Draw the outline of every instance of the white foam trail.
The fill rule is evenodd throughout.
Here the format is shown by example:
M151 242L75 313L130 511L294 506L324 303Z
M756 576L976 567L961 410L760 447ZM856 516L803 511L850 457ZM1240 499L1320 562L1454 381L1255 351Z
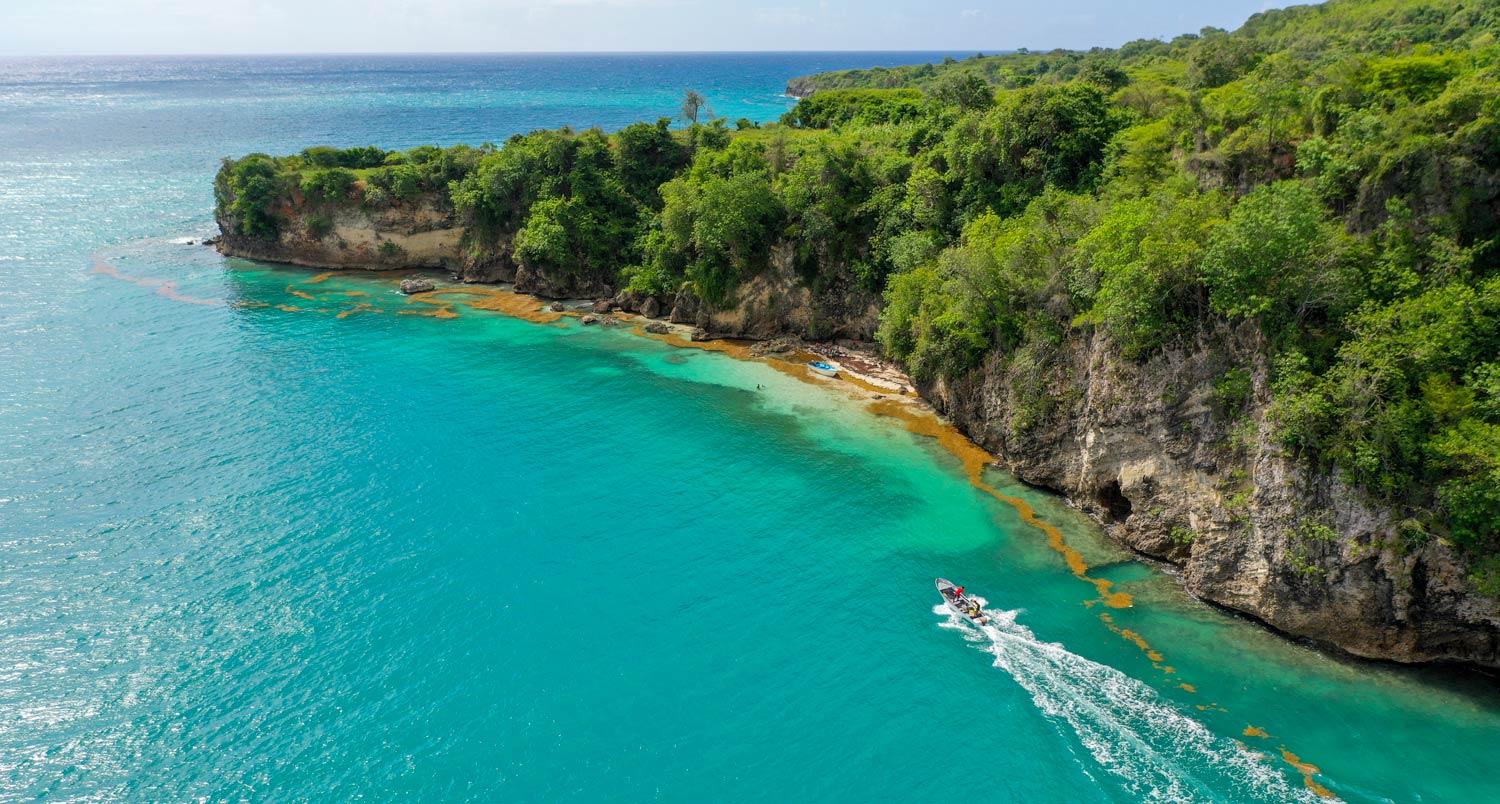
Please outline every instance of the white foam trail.
M1071 653L1059 644L1043 643L1015 620L1020 611L986 611L991 624L977 627L940 604L932 610L947 619L940 625L963 632L966 639L995 657L993 664L1009 673L1031 696L1034 704L1055 723L1066 723L1099 765L1119 780L1134 800L1167 804L1214 804L1218 802L1300 802L1324 804L1331 802L1287 778L1277 767L1232 739L1215 734L1159 696L1151 687L1116 670Z

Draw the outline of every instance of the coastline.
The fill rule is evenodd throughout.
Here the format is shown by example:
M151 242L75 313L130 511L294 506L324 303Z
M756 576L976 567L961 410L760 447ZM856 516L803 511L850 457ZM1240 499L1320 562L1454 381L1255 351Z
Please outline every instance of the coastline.
M394 313L443 319L458 318L458 306L496 313L538 324L552 324L567 318L603 328L626 327L633 335L655 339L676 347L718 352L736 359L759 362L806 383L836 391L879 416L891 418L909 432L931 438L958 460L971 485L1015 509L1025 523L1040 530L1076 577L1095 588L1098 596L1083 600L1087 606L1102 603L1108 608L1130 607L1130 597L1112 591L1110 582L1090 577L1088 563L1064 541L1056 528L1034 516L1026 502L1000 493L983 476L992 467L1061 500L1103 529L1109 541L1128 551L1136 561L1158 573L1170 575L1189 597L1242 618L1285 640L1307 642L1334 656L1406 666L1445 663L1400 661L1397 657L1363 654L1336 642L1281 628L1261 614L1194 593L1184 569L1118 536L1099 508L1050 485L1030 482L966 433L961 422L945 415L940 406L917 391L917 385L897 366L869 350L832 342L805 342L795 336L760 340L710 333L702 328L627 311L612 300L576 296L555 298L516 289L514 281L482 282L462 280L450 272L427 268L384 269L311 267L297 263L259 260L311 274L307 279L287 285L287 293L298 299L314 298L304 289L341 274L360 274L389 281L404 307ZM200 305L224 301L186 297L176 292L176 282L127 276L97 257L94 271L155 289L159 295ZM277 304L282 311L331 313L340 318L361 313L389 312L366 299L343 298L344 309ZM419 276L433 282L433 289L408 295L395 290L402 279ZM831 361L841 372L836 379L818 375L807 367L808 360ZM1128 641L1138 642L1149 656L1157 653L1132 633L1121 634L1105 620L1106 625ZM1455 663L1483 670L1484 664Z
M600 312L606 300L578 297L553 299L515 290L512 283L466 283L431 277L434 289L402 296L410 303L435 305L456 317L445 297L469 297L468 307L540 324L556 324L568 318L600 328L622 328L628 333L679 348L715 352L737 360L761 363L787 376L836 394L914 435L931 440L958 461L963 476L974 489L1013 509L1021 523L1040 532L1071 574L1094 592L1079 597L1080 605L1097 610L1097 620L1104 629L1139 651L1161 675L1157 685L1200 696L1198 685L1185 681L1160 648L1139 632L1118 624L1111 611L1135 607L1132 595L1114 589L1115 581L1092 576L1090 564L1081 552L1069 544L1061 528L1045 520L1028 501L1002 492L985 478L988 470L1006 471L997 458L975 442L915 390L916 384L895 364L858 347L787 339L764 341L716 337L700 329L618 309ZM1319 798L1337 798L1318 778L1322 771L1283 747L1270 751L1300 776L1305 788ZM313 284L337 273L361 273L395 280L418 273L420 269L391 276L391 272L354 270L318 273L304 284ZM838 377L825 377L807 367L812 358L832 362L839 370ZM1104 524L1062 493L1044 489L1098 525ZM1253 724L1245 726L1244 736L1269 740L1273 737ZM1136 562L1161 573L1161 567L1148 557L1130 550ZM1249 621L1282 638L1289 636L1252 617ZM1197 706L1225 711L1214 702ZM1175 576L1184 595L1194 598ZM1339 655L1352 655L1330 645Z
M629 332L683 348L717 352L738 360L759 362L801 381L844 394L849 400L917 435L932 439L959 462L970 485L1014 509L1024 523L1038 530L1076 578L1093 587L1098 595L1080 601L1087 606L1101 605L1100 619L1106 628L1145 653L1155 667L1170 677L1175 669L1139 634L1115 625L1106 610L1133 607L1132 596L1113 590L1113 582L1091 576L1091 567L1081 553L1068 545L1060 529L1040 518L1028 502L999 491L984 478L987 470L1010 472L1000 459L977 443L916 389L917 385L901 368L873 352L832 342L808 343L792 338L763 341L717 336L689 325L672 323L619 309L603 314L593 312L599 300L583 298L548 299L514 288L512 283L457 283L445 279L431 294L470 294L509 299L509 303L471 305L479 309L500 312L535 323L552 323L564 317L611 319L629 326ZM1286 641L1307 643L1328 654L1345 659L1409 667L1415 664L1390 658L1361 655L1334 642L1289 632L1257 615L1193 594L1180 567L1136 548L1129 541L1109 536L1108 523L1095 511L1058 489L1026 484L1054 496L1104 530L1109 541L1128 551L1135 561L1157 573L1171 576L1186 596L1251 623ZM807 361L817 359L831 362L840 372L837 378L827 378L808 369ZM779 352L765 349L779 341L791 341L797 347ZM644 326L653 322L668 328L666 333L648 332ZM1174 682L1170 684L1196 693L1192 686ZM553 310L558 303L566 309L560 312ZM1483 672L1482 664L1470 667Z
M553 299L514 289L513 283L463 283L444 277L425 276L435 285L431 290L402 295L408 304L431 305L432 311L401 310L396 313L442 318L458 317L452 307L457 304L538 324L554 324L567 318L602 328L625 327L629 333L681 348L715 352L734 359L761 363L783 374L840 395L915 435L931 439L957 460L966 479L975 488L1013 508L1024 523L1042 532L1050 548L1059 554L1071 573L1097 591L1097 597L1083 599L1084 605L1119 609L1133 606L1131 595L1113 591L1113 582L1090 576L1090 567L1083 555L1068 545L1060 529L1042 519L1028 502L1001 492L983 477L988 470L1006 471L993 455L977 444L914 389L916 385L900 367L868 349L834 343L807 343L793 337L764 341L715 336L697 328L618 309L600 312L605 300L577 297ZM399 271L344 269L320 272L305 281L288 285L288 293L306 295L298 286L314 285L340 273L359 273L393 281L428 272L418 269ZM828 378L809 369L810 360L830 361L840 373ZM1084 515L1090 516L1065 495L1044 488ZM377 312L364 303L343 312ZM1144 645L1138 636L1131 634L1125 639ZM1159 656L1148 647L1143 647L1157 663ZM469 297L466 302L449 301L454 298Z

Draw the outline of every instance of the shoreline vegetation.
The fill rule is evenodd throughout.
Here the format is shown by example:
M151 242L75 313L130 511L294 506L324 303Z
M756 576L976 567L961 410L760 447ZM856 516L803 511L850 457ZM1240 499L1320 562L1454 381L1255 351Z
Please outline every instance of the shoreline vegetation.
M214 181L223 253L313 266L447 269L465 283L505 283L543 298L587 298L716 338L877 341L939 412L1019 479L1064 493L1136 552L1179 566L1191 594L1364 657L1500 666L1500 279L1493 247L1500 225L1500 7L1473 0L1332 0L1254 15L1244 26L1083 52L1018 53L791 79L787 91L802 98L777 124L713 119L708 99L689 93L680 118L604 131L537 131L496 144L388 152L374 146L228 159Z

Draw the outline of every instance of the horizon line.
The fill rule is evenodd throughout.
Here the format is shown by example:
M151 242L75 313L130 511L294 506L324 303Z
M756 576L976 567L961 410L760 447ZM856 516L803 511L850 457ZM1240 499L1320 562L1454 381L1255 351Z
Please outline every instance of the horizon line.
M951 49L806 49L756 50L752 49L714 50L599 50L427 51L263 51L209 53L205 52L47 53L0 55L0 61L55 58L171 58L264 57L389 56L664 56L709 55L872 54L909 54L942 55L969 54L966 58L1012 54L1024 50L1034 53L1049 53L1057 51L1089 52L1085 49L1061 48L1042 49L1023 47L987 50L965 48Z

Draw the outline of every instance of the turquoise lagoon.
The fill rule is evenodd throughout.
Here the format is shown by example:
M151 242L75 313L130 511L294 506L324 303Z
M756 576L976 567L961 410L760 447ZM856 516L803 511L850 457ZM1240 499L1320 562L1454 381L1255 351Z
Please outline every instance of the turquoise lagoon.
M1134 562L1061 501L992 472L985 481L1028 502L1136 605L1108 610L1017 510L970 484L957 457L827 382L808 382L766 365L565 320L540 324L457 303L450 319L397 295L390 276L314 272L227 259L179 240L212 233L210 180L220 155L338 144L486 141L531 127L623 123L670 113L678 82L691 79L725 114L770 119L785 109L784 78L818 69L929 59L931 54L769 54L765 55L14 61L0 75L0 768L0 801L907 801L941 796L981 802L1318 801L1306 778L1347 802L1500 801L1500 696L1492 678L1464 671L1401 668L1334 657L1188 599L1171 576ZM998 624L981 632L935 612L934 576L952 577L987 598Z

